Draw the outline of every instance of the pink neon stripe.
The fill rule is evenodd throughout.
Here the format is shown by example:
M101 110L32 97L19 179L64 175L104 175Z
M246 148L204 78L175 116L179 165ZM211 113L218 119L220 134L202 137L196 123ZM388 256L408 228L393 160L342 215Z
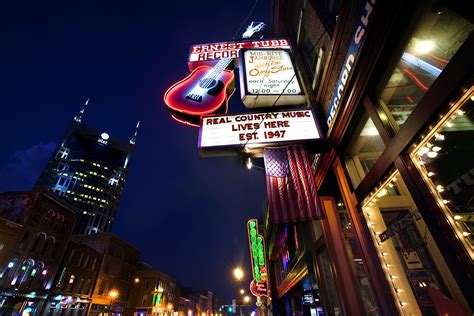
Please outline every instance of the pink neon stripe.
M409 70L405 68L402 68L402 70L414 80L420 87L426 91L428 90L428 88L414 73Z

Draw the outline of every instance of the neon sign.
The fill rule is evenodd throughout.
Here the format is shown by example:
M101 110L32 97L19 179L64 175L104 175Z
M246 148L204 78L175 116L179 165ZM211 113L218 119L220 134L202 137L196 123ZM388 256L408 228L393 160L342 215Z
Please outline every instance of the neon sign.
M164 98L164 102L173 113L173 117L179 121L182 121L191 125L198 126L200 117L204 115L215 113L227 113L227 108L228 100L235 90L234 85L234 73L226 67L234 60L231 58L226 58L219 61L214 67L204 66L196 68L189 76L171 86L165 93Z
M191 46L188 63L191 69L193 69L196 62L213 61L222 58L235 58L239 57L239 51L242 49L281 48L290 49L290 45L287 39L272 39L270 40L244 41L240 42L224 42L209 44L200 44Z
M257 297L264 296L268 296L268 280L265 249L263 236L258 234L258 223L257 219L252 219L248 221L247 226L249 242L252 269L253 279L250 286L250 290L253 295Z
M228 110L228 101L235 90L233 69L240 50L244 48L290 48L288 40L284 39L260 40L249 40L252 36L262 31L265 27L264 23L252 22L241 37L248 40L241 42L224 42L212 44L203 44L191 46L188 64L191 74L171 86L164 94L164 102L170 111L172 118L181 123L192 126L199 127L200 118L205 115L216 114L225 114Z

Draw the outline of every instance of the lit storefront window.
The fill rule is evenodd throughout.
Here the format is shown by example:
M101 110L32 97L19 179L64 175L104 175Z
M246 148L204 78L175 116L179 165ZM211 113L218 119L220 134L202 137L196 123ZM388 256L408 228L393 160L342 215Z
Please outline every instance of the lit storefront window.
M380 103L393 118L392 123L397 129L405 122L419 102L467 38L474 28L473 24L448 8L438 9L433 7L422 16L416 29L403 51L399 60L391 74L386 77L389 81L383 81L378 93ZM443 4L449 6L449 1Z
M385 145L376 128L372 120L365 111L364 112L356 128L351 134L353 135L344 153L344 158L348 172L354 187L357 187L365 176L373 166L385 148Z
M347 251L349 262L357 280L359 292L361 296L362 301L366 314L374 316L381 315L380 309L374 296L374 293L372 288L366 263L362 253L362 251L351 221L349 213L343 199L337 183L336 175L332 170L328 170L326 177L320 190L320 195L330 195L334 197L340 226L343 234L345 246Z
M474 260L474 143L474 87L470 88L451 108L439 123L418 143L411 156L415 164L450 225L472 260Z
M453 287L454 279L435 242L398 171L395 171L363 201L363 215L368 226L387 280L391 286L392 294L402 315L436 314L434 302L429 295L428 287L435 285L438 290L449 296L458 289Z
M280 245L278 258L275 262L276 270L277 284L280 285L285 279L298 261L301 255L304 250L302 247L302 238L296 224L285 224L277 233L276 239L278 240L278 244Z

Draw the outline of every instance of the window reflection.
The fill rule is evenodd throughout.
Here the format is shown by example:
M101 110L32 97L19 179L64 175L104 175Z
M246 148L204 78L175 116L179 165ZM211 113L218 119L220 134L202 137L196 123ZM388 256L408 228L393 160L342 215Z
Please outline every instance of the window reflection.
M367 266L361 250L359 242L351 222L350 216L341 194L337 181L336 174L331 170L329 170L321 187L320 194L323 195L332 195L334 198L340 226L344 237L344 241L350 264L353 271L358 282L359 292L367 315L377 316L381 315L379 306L375 298L373 290L370 281Z
M347 169L352 182L353 186L357 187L365 176L373 166L385 148L385 145L376 128L372 120L365 111L364 112L358 125L351 135L353 135L345 150L344 157Z
M446 9L438 12L430 11L423 16L410 40L405 48L399 61L386 83L381 88L379 94L380 102L391 115L396 127L401 126L406 120L424 95L472 31L474 27L471 23L450 9Z
M323 278L322 282L324 282L326 286L326 293L329 300L328 304L329 306L329 310L333 312L329 315L342 315L341 305L337 294L337 290L336 283L333 276L331 268L331 262L326 248L323 248L318 254L322 269L321 270L321 277Z
M432 298L428 289L434 286L444 295L452 296L459 291L451 273L419 211L413 200L409 190L398 172L394 171L385 181L376 188L372 192L363 202L363 213L388 282L392 289L392 294L398 303L398 307L402 314L416 314L431 315L436 313L437 302Z
M452 108L444 118L418 145L411 156L420 173L427 184L458 238L464 246L473 261L474 259L474 165L474 88L472 87Z

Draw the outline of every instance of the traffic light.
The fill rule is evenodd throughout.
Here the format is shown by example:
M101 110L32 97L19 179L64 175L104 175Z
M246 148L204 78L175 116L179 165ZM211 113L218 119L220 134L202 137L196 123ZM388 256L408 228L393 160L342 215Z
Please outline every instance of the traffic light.
M235 313L236 313L236 299L233 299L232 302L232 312Z
M229 306L228 308L228 312L231 313L232 313L232 309L233 311L232 306Z

